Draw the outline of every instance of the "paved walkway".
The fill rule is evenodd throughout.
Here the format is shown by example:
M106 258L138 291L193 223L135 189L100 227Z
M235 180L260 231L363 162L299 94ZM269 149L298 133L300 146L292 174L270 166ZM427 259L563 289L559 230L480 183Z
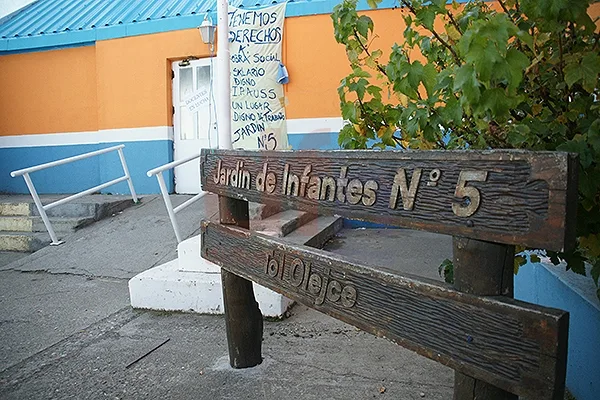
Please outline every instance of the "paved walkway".
M452 397L453 372L448 368L298 304L291 310L290 317L282 321L266 321L263 345L264 364L252 369L234 370L229 367L223 317L131 310L126 280L142 271L176 258L176 240L160 197L151 196L119 214L84 228L66 237L66 243L57 247L48 247L25 257L8 256L0 258L0 399L106 399L319 399L448 399ZM329 244L329 250L378 264L438 279L437 264L452 253L448 237L402 230L345 230ZM217 210L216 197L208 195L178 215L182 235L188 237L198 233L200 218L210 218ZM186 200L187 196L172 196L175 206ZM139 361L129 365L162 343L160 347Z

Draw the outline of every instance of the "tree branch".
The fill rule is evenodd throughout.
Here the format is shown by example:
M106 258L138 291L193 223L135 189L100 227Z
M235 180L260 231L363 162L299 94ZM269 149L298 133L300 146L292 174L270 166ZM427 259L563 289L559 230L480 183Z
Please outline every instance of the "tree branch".
M453 56L456 62L460 65L462 61L456 52L449 43L444 40L435 30L425 27L442 45L448 49ZM410 10L412 14L416 16L416 9L409 3L405 0L401 0L401 3Z
M506 15L508 16L510 20L514 23L516 23L516 22L511 15L508 9L502 0L498 0L498 2Z
M448 10L446 15L447 15L450 22L457 30L462 36L462 32L463 33L459 25L454 18L453 14Z
M371 53L369 51L367 46L362 42L358 33L354 27L353 32L354 30L354 35L356 38L361 47L366 53L368 57L371 57ZM385 69L380 65L378 61L374 60L376 64L378 70L387 77L387 75Z
M394 135L393 134L391 138L394 140L398 147L399 147L404 150L406 150L406 147L402 144L402 140Z

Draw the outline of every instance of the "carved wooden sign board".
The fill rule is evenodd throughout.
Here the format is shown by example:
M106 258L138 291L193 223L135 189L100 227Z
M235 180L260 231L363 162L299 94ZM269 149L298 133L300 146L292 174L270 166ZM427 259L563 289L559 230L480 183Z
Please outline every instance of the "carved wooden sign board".
M508 244L522 244L556 250L572 248L575 234L568 223L574 217L576 200L576 160L566 153L539 153L496 151L484 152L389 152L353 151L275 152L203 150L201 161L202 189L235 199L279 204L284 208L300 209L318 214L331 214ZM202 228L202 256L240 277L251 280L309 306L379 336L384 336L401 345L468 375L513 393L530 398L559 399L564 391L568 313L500 297L480 297L459 292L442 283L382 271L330 253L215 223L204 222Z
M569 153L506 151L425 151L421 152L329 151L253 151L201 150L201 177L203 190L244 200L279 204L284 208L294 208L318 214L334 214L351 218L485 240L499 243L523 245L559 251L574 246L574 233L568 230L565 221L575 215L577 193L575 185L569 185L576 177L577 167Z
M566 355L566 333L568 329L568 314L560 310L539 307L507 298L483 298L458 292L443 284L418 277L404 276L374 269L343 257L313 248L288 244L282 240L211 222L204 222L202 229L202 257L241 277L251 280L301 303L381 337L385 337L422 355L511 392L534 399L554 399L564 385L564 371L560 366Z

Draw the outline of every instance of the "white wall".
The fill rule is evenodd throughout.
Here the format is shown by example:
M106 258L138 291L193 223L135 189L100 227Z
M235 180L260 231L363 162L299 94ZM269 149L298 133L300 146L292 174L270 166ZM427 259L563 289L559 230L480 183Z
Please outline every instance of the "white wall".
M15 11L24 7L29 4L37 0L0 0L0 19L7 15Z

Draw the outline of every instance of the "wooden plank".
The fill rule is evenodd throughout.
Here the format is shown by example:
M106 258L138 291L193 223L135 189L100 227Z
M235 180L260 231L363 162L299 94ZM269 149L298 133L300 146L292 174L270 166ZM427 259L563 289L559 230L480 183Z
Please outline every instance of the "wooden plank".
M317 214L332 214L358 219L508 244L515 244L560 251L574 247L574 217L576 208L577 178L576 158L571 153L510 151L436 151L408 152L386 151L244 151L203 149L201 160L202 189L226 196L302 210Z
M238 275L256 282L304 304L376 335L388 338L401 345L475 378L483 380L510 392L536 399L551 399L564 378L564 370L557 364L567 332L568 314L562 311L541 307L503 298L485 298L459 292L444 284L408 276L397 275L361 265L346 258L304 246L291 245L284 240L253 234L246 230L202 222L202 257L207 259Z
M514 291L514 264L515 246L495 243L460 237L453 237L453 270L454 276L453 287L461 292L483 296L504 296L512 299ZM454 395L452 399L459 400L518 400L518 396L485 382L466 375L459 371L455 371Z

